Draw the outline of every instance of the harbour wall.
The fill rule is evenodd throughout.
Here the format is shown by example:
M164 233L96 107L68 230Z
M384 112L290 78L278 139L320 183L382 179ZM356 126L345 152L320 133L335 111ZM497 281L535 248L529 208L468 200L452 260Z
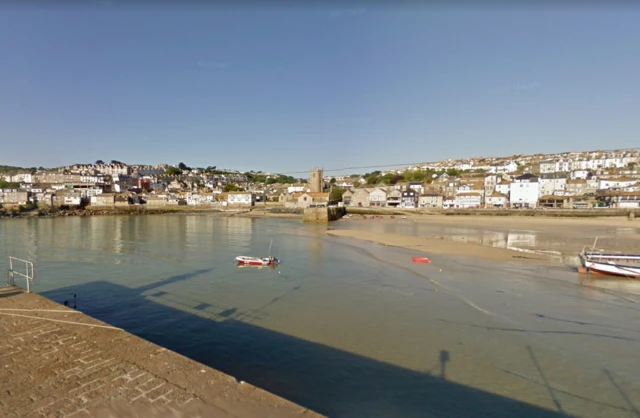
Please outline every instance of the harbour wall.
M346 211L344 207L318 207L314 208L305 208L303 216L303 222L316 223L326 223L337 220L346 214Z
M0 392L0 416L88 416L149 417L153 416L270 417L322 417L317 413L169 350L34 293L27 293L20 286L0 286L0 327L4 356L0 356L0 381L4 390Z

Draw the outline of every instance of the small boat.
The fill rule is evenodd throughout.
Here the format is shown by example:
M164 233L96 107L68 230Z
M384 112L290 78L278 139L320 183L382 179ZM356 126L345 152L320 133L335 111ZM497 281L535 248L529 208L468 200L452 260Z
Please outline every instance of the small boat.
M640 254L631 254L605 253L594 250L597 237L590 252L584 248L579 255L580 260L583 267L587 272L591 272L610 275L636 278L640 278Z
M280 260L270 255L273 240L272 239L269 248L269 257L261 257L239 256L235 257L235 261L240 265L259 266L274 266L280 263Z
M263 258L244 256L238 256L234 258L236 262L241 265L265 266L275 265L279 263L278 259L274 257L263 257Z

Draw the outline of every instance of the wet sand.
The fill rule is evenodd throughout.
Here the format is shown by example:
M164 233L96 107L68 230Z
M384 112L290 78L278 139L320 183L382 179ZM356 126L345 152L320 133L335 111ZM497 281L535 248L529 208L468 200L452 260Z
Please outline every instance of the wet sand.
M493 226L510 227L524 229L537 229L554 230L557 228L586 228L598 226L624 228L636 228L640 231L640 219L630 220L626 217L571 218L533 217L525 217L511 216L507 217L493 216L457 216L433 215L431 216L408 216L408 219L414 220L418 222L422 222L446 225L459 225L484 227L485 226Z
M382 245L402 247L427 253L461 255L496 261L566 261L570 258L575 259L582 248L593 244L596 237L598 246L614 251L640 252L640 220L631 221L622 217L592 218L548 218L475 216L471 217L435 215L431 216L410 215L406 217L366 218L357 216L344 219L337 223L335 229L328 231L329 235L375 242ZM574 259L570 264L576 264Z
M328 235L339 237L344 237L373 242L387 246L402 247L408 249L429 253L440 254L455 254L495 261L511 261L515 260L524 261L535 261L539 262L549 259L546 256L537 254L527 254L525 255L518 251L507 249L484 246L480 244L459 242L445 240L444 237L421 237L390 233L381 233L373 231L361 230L332 230L327 232Z

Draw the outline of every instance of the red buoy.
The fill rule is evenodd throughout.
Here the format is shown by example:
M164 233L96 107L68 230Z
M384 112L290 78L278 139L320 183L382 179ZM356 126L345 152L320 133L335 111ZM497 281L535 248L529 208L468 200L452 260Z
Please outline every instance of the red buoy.
M425 257L412 257L412 261L418 263L430 263L430 259Z

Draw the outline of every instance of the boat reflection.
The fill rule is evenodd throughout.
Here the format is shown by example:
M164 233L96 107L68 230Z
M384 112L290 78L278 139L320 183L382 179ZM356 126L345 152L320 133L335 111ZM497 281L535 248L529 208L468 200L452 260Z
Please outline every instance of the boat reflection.
M603 275L598 275L597 278L592 276L581 276L580 283L582 286L604 290L612 290L636 295L640 295L640 281L636 279Z
M275 270L277 266L277 265L274 264L270 265L250 265L246 264L238 263L236 267L239 268L244 268L259 269L263 269L265 268Z

